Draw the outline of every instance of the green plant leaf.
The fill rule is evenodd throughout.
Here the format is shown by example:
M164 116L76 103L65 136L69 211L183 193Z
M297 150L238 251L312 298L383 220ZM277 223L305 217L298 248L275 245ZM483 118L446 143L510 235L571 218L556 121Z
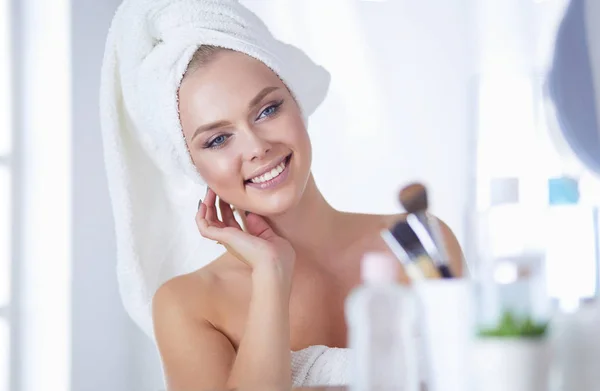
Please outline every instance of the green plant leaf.
M547 322L542 323L536 322L529 316L522 318L515 316L512 312L507 310L503 314L496 327L486 328L480 328L477 333L479 337L488 338L500 337L507 338L541 338L545 336L548 326Z

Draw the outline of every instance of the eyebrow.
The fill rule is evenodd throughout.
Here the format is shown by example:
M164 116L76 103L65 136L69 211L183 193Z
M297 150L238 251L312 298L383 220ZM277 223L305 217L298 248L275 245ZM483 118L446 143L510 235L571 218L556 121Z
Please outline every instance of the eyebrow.
M279 87L271 86L272 87L267 87L260 91L250 102L248 108L251 109L262 101L262 99L269 94L274 91L278 89L279 89Z
M191 139L192 140L201 133L206 131L211 130L222 127L224 127L230 124L230 122L221 120L222 121L218 121L208 124L199 126L194 133ZM266 87L259 92L249 103L248 108L251 109L261 102L267 95L276 90L280 87L270 86L271 87Z

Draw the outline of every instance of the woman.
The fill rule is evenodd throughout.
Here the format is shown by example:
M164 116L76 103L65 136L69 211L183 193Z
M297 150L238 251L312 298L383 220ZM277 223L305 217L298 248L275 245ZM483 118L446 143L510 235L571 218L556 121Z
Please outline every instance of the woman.
M220 41L218 47L203 42L186 64L177 92L177 118L190 161L208 187L196 214L197 234L221 244L228 250L208 265L170 279L157 290L152 299L154 334L160 352L168 390L194 390L242 387L265 387L290 388L293 375L295 385L308 384L297 374L315 365L297 354L313 347L345 348L347 334L342 304L350 290L359 283L359 261L366 251L389 252L378 233L402 217L345 213L330 206L317 187L311 172L311 146L306 127L299 84L285 83L284 71L278 74L252 51L234 50L242 32L234 32L230 47ZM123 16L122 27L151 25L152 38L147 54L136 54L136 61L160 61L171 52L152 52L169 46L169 39L174 37L172 46L180 45L184 37L181 26L156 21L156 15L163 12L167 3L156 0L157 8L141 16L142 24ZM191 13L198 15L185 29L201 24L199 37L211 36L214 26L204 13L224 5L217 17L233 11L232 20L249 19L255 28L245 28L242 33L254 32L265 27L235 1L184 1L168 3L187 4ZM132 108L135 104L122 77L108 96L116 91L118 99L108 98L104 104L111 107L123 99L131 113L114 122L121 127L128 121L144 123L151 128L160 110L146 110L143 116ZM461 275L461 250L450 229L442 224L454 274ZM163 191L146 191L149 184L133 175L127 186L145 188L134 199L150 204ZM159 241L171 233L154 224L151 232L139 247L150 245L147 241ZM150 143L145 134L139 139L153 159L163 142ZM185 8L169 8L169 16L176 14L178 23L189 16ZM126 34L113 26L113 40L125 36L136 46L135 34ZM128 154L141 173L151 164L141 164L137 154ZM324 374L340 359L325 355ZM117 237L126 241L129 234L117 221ZM325 376L315 377L312 382L329 383L335 381ZM124 151L136 143L128 139L118 146ZM105 66L105 79L110 77L118 67ZM113 185L113 203L119 204L121 195ZM233 208L241 212L242 228L234 217ZM253 41L253 45L273 43L267 38ZM110 172L121 168L109 165L109 181L116 182ZM171 245L151 247L161 251L177 242L164 240ZM160 186L168 187L171 177L166 175ZM107 55L105 64L115 61L116 56ZM145 213L157 213L154 208L146 207ZM132 16L141 14L131 5ZM223 37L220 25L216 41ZM163 216L167 224L171 216L166 212ZM105 142L105 151L115 145ZM165 33L154 33L162 29L172 29ZM145 175L146 181L152 181L152 175ZM105 140L115 136L106 132ZM136 87L143 92L146 84ZM406 282L403 272L399 279ZM122 217L115 212L116 221Z
M242 53L208 47L197 52L181 84L179 95L181 123L188 149L196 167L210 188L199 208L197 222L200 233L205 237L223 243L229 251L206 267L169 281L156 294L154 300L155 329L168 383L173 390L198 389L255 384L285 384L290 378L290 349L297 351L315 344L343 348L347 341L342 303L349 292L359 281L359 260L366 251L388 251L378 232L403 216L362 215L339 212L330 206L319 191L310 170L311 160L310 141L298 107L289 91L276 75L262 63ZM447 227L443 230L451 249L453 270L460 274L461 254L455 238ZM245 219L246 233L237 222L230 205L249 212ZM217 216L217 208L221 211L222 221Z

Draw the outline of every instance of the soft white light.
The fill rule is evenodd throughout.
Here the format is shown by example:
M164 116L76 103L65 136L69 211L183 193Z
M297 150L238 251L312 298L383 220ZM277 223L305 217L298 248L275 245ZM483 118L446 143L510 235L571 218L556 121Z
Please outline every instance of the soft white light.
M510 284L516 282L518 278L518 269L516 265L512 263L508 262L501 262L494 268L494 281L500 284Z
M10 262L11 242L12 238L11 231L11 185L11 175L8 167L0 165L0 308L4 307L9 305L11 281L10 282L11 271ZM0 344L0 354L4 347Z
M10 362L9 358L10 352L10 328L6 319L0 318L0 391L9 391L10 387L9 371L10 367L9 368Z
M21 138L22 166L19 171L20 186L21 220L21 258L18 262L20 280L19 303L20 366L18 375L21 391L70 390L71 324L71 153L71 54L70 50L71 2L67 0L22 0L20 4L21 18L18 22L23 35L19 48L22 52L22 80L17 81L23 92L23 101L19 102L23 112L22 127L18 133Z
M10 33L11 25L9 18L10 13L7 0L0 0L0 93L0 158L5 157L9 154L12 142L12 122L11 113L12 109L11 100L11 80L10 67L11 63L10 48L10 41L11 37Z

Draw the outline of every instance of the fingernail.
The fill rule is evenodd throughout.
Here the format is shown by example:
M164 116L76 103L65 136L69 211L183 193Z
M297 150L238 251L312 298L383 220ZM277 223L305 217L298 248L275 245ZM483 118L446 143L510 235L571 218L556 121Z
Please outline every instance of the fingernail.
M200 199L198 205L198 209L199 209L202 203L202 199Z

